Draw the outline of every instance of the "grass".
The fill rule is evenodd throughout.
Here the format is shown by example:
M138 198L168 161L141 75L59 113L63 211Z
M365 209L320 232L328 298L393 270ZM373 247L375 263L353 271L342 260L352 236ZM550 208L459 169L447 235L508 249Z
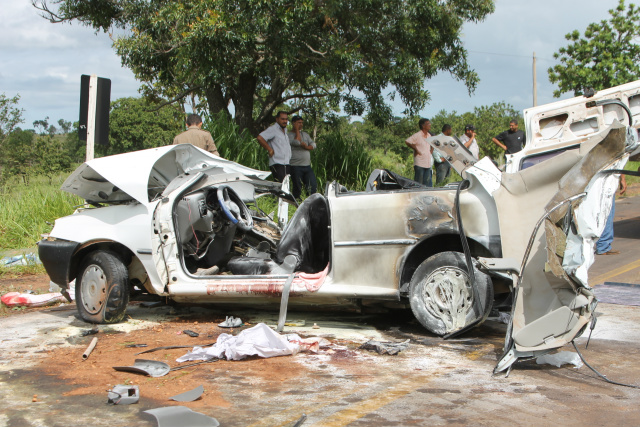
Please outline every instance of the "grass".
M49 178L38 176L32 176L28 184L24 184L15 179L4 184L0 189L0 250L31 248L41 239L41 234L50 232L55 219L73 213L74 207L82 203L82 200L78 197L59 190L61 184L69 174L63 173L49 181Z

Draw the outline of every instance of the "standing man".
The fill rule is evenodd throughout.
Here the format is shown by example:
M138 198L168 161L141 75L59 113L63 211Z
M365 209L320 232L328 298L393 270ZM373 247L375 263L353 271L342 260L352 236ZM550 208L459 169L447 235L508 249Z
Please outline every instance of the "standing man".
M518 129L518 125L516 120L511 120L510 122L509 129L501 133L491 140L505 151L505 154L514 154L522 150L524 145L526 142L526 138L524 132Z
M293 116L292 121L293 131L289 132L288 136L291 148L291 156L290 163L293 182L292 195L297 199L301 196L302 184L309 195L317 192L317 183L315 175L311 166L310 156L310 152L316 148L316 144L311 138L308 133L302 131L303 123L303 119L299 116Z
M464 144L466 148L468 148L471 153L477 161L479 158L479 147L476 140L476 130L474 126L469 124L465 126L465 131L464 135L460 138L460 142Z
M433 154L434 158L435 167L436 175L436 184L441 183L450 176L451 167L446 158L435 149ZM446 136L452 136L452 128L450 124L445 124L442 128L442 134Z
M290 169L291 149L288 136L286 130L288 122L288 113L283 111L279 111L276 116L276 123L266 129L256 137L259 143L268 153L269 157L269 166L274 178L278 182L282 182L286 175L290 174Z
M201 129L203 124L202 118L196 114L190 114L185 121L188 128L186 131L181 133L174 138L173 145L188 143L207 151L219 157L219 154L212 137L209 132Z
M614 194L610 213L608 217L600 237L597 241L595 247L595 251L597 255L615 255L620 254L620 251L612 249L612 243L614 239L614 228L615 206L615 194ZM625 194L627 188L626 175L622 174L619 183L620 195Z
M433 186L432 177L432 172L431 168L432 164L431 155L433 149L426 141L427 137L433 136L429 132L431 128L431 121L422 117L419 121L419 131L408 138L405 142L414 152L414 181L426 186L431 187Z

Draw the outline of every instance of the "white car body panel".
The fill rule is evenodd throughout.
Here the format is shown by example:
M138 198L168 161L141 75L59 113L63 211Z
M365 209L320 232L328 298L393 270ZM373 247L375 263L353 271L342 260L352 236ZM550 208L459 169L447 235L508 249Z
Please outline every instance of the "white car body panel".
M538 155L565 149L583 143L609 126L615 121L632 126L637 130L640 126L640 80L597 92L593 97L587 98L583 96L575 97L523 110L526 138L525 147L519 152L512 155L506 155L507 159L505 171L511 173L516 172L526 166L526 159ZM592 105L602 100L618 100L630 110L633 120L633 124L629 124L629 118L623 106L613 104L603 105Z

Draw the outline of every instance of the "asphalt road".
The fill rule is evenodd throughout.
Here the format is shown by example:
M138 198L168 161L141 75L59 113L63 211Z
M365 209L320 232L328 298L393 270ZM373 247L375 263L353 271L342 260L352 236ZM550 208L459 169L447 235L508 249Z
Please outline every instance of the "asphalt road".
M598 285L609 282L632 284L640 285L640 196L617 199L614 226L614 236L613 249L621 251L619 255L603 255L597 256L594 264L589 271L591 286Z
M502 351L505 325L493 318L461 337L446 341L428 334L413 321L410 314L393 312L363 315L345 313L291 312L290 317L306 321L305 326L287 327L285 332L329 337L335 345L316 354L305 353L277 358L278 374L258 375L255 367L263 361L251 360L239 362L222 361L190 372L205 386L205 399L197 403L180 404L215 418L224 426L288 426L306 414L305 426L581 426L636 426L640 424L639 389L606 383L586 367L539 365L532 361L517 363L508 377L490 373ZM54 370L45 368L58 348L72 348L81 353L91 337L79 338L80 332L89 326L76 318L74 311L57 308L0 319L0 427L47 426L156 426L156 421L142 411L178 403L158 399L153 381L141 381L141 401L135 405L113 406L106 404L107 383L102 394L82 394L75 383L64 380L54 372L73 372L73 364L58 360ZM598 308L598 321L587 350L585 336L576 340L587 361L612 380L640 386L640 308L636 306L601 303ZM640 197L621 199L617 204L614 248L622 251L620 255L598 257L591 271L592 283L598 289L601 283L640 284L640 261L636 255L640 236ZM114 327L125 333L138 328L155 328L167 319L167 307L148 309L132 306L128 312L130 320ZM410 339L409 348L395 356L382 355L357 348L368 339L399 342ZM234 312L253 323L275 324L277 313ZM207 397L215 394L219 399L210 402ZM265 363L264 370L277 365ZM320 329L310 328L316 322Z

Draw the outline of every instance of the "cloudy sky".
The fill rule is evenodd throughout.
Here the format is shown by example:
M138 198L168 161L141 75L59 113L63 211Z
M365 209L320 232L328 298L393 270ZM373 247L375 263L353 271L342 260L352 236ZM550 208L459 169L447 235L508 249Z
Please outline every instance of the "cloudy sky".
M463 40L468 51L470 64L478 73L481 80L476 92L470 98L464 85L444 73L425 83L432 96L431 103L420 113L427 118L441 110L462 112L471 111L474 107L505 101L519 110L532 106L532 57L534 51L537 57L538 105L554 101L552 94L554 87L548 80L547 69L554 64L553 53L566 44L564 35L576 29L582 33L588 24L608 18L608 10L618 5L618 0L496 0L496 12L480 23L465 25L463 33ZM52 24L40 17L30 0L0 0L3 15L0 21L0 92L9 97L20 94L20 107L24 109L25 128L31 127L32 122L47 117L54 123L61 118L72 122L78 120L80 74L95 74L112 80L112 100L127 96L138 96L138 83L129 70L121 67L120 60L112 50L109 36L78 24ZM397 103L394 107L399 115L403 106Z

